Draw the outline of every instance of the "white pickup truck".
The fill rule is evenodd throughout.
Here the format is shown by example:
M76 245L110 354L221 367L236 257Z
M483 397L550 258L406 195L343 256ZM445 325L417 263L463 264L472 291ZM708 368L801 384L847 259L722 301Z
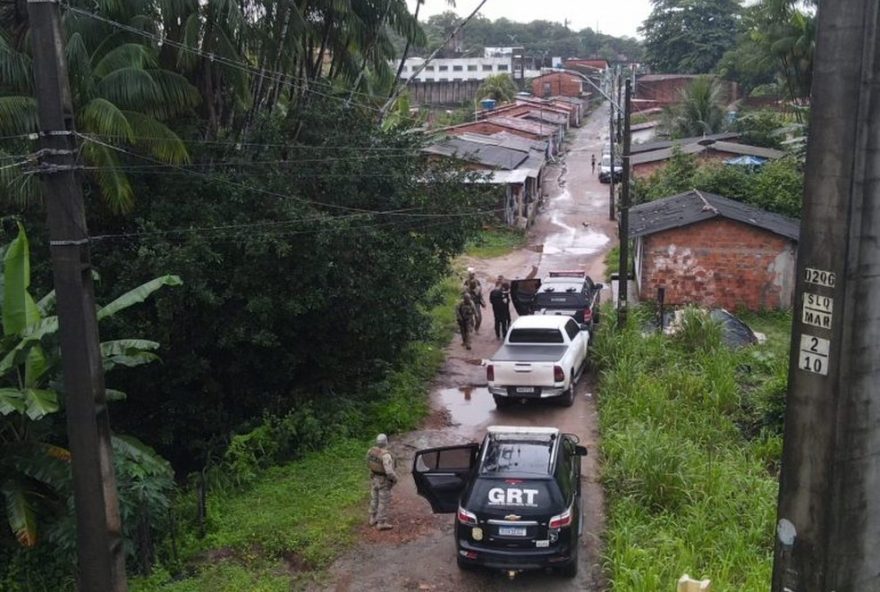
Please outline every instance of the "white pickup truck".
M589 331L569 316L543 316L532 315L519 317L512 325L501 348L492 356L487 365L488 390L492 393L497 407L504 407L516 401L523 402L534 399L558 398L563 406L570 406L574 401L575 386L586 366L589 338Z

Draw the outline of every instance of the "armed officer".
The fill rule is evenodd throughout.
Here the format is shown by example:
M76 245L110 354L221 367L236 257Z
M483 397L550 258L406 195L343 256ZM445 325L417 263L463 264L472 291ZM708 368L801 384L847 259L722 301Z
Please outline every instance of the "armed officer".
M371 492L369 524L380 530L387 530L393 528L388 519L388 513L391 500L391 489L397 482L398 478L395 472L395 459L388 449L388 437L384 434L379 434L376 438L375 445L368 450L367 457L368 468L371 472Z

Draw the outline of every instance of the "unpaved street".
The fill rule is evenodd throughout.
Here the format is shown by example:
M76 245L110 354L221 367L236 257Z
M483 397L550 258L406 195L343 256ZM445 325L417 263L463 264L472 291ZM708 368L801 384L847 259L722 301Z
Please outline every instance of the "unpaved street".
M447 360L430 393L433 412L422 430L396 436L391 441L402 477L393 494L394 531L377 532L364 525L359 542L331 567L328 580L315 585L314 590L357 591L417 590L437 591L529 590L590 591L604 589L598 555L603 522L602 490L597 481L597 412L593 393L594 377L587 373L579 384L575 405L567 409L550 404L517 406L497 412L487 388L482 360L491 356L499 345L493 333L491 308L486 308L481 330L475 337L471 352L463 348L457 336L447 348ZM501 424L553 426L578 435L590 452L583 464L584 507L586 526L578 576L570 581L555 574L536 573L522 574L511 581L503 574L488 571L460 572L456 566L452 515L432 515L428 503L416 495L410 472L413 450L480 439L487 425ZM616 242L616 224L608 221L608 185L601 185L590 169L590 154L600 159L602 145L607 141L607 106L597 109L581 127L571 132L566 155L562 163L549 167L545 187L550 195L535 225L529 230L527 247L497 259L463 261L476 268L487 296L497 274L512 278L541 275L552 269L586 269L596 281L603 281L604 255ZM603 291L603 301L610 297L610 290Z

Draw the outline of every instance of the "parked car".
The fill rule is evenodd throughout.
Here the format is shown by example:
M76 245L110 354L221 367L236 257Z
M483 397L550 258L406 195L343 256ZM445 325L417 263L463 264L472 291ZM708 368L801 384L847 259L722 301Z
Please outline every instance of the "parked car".
M518 315L541 314L558 314L571 316L579 323L588 325L591 332L599 320L601 291L605 286L600 283L595 283L583 270L561 270L549 272L549 276L543 279L536 278L515 280L511 281L511 298Z
M600 163L599 181L602 183L610 183L612 173L611 158L611 154L603 154ZM622 181L623 175L622 160L616 157L613 169L614 182L616 183Z
M513 402L553 398L557 399L565 406L571 406L575 399L575 387L586 366L589 341L589 331L587 325L579 325L571 316L553 315L532 315L519 317L512 325L502 345L488 361L486 368L488 388L499 408L507 406Z
M415 454L412 472L419 495L428 500L434 513L455 513L455 539L458 566L464 570L478 565L510 572L556 567L565 576L574 577L578 569L578 551L583 528L581 489L581 458L588 453L575 435L560 433L556 427L489 427L482 443L421 450Z

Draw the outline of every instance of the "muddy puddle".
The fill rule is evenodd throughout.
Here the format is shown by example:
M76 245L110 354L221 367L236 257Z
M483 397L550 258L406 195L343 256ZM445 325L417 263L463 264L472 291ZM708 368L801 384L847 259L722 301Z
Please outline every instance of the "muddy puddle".
M438 394L438 402L448 410L450 423L466 427L476 427L485 423L494 417L496 408L493 398L486 387L478 387L467 386L463 387L442 389Z

